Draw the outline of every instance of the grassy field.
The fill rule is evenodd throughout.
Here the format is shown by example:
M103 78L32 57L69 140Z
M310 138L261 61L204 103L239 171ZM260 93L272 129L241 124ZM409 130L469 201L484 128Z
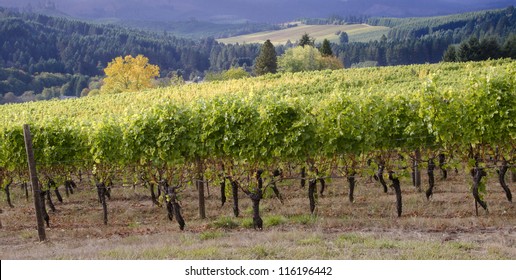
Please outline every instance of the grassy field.
M17 188L12 191L15 208L7 208L4 194L0 202L4 212L0 216L3 226L0 232L0 259L253 259L516 259L516 213L514 205L507 201L498 183L493 178L489 181L487 199L490 209L489 214L481 210L479 217L475 216L473 199L469 190L469 177L455 173L446 181L438 181L433 198L429 201L407 182L402 182L403 198L403 216L396 218L395 199L392 189L385 195L380 186L366 178L360 179L355 194L355 204L347 201L348 188L344 181L333 180L323 196L319 196L316 215L310 215L305 189L300 189L298 182L284 182L280 189L285 197L284 205L274 198L263 199L261 207L264 231L252 230L252 213L250 199L242 196L240 200L241 218L232 217L231 201L220 207L219 189L211 187L207 203L208 218L204 220L198 219L197 202L194 188L185 189L182 195L182 211L187 224L185 231L179 231L176 221L168 221L166 210L152 205L148 191L142 188L115 187L108 202L109 222L107 226L102 224L101 205L97 203L96 190L89 186L82 184L76 193L65 199L64 204L56 203L57 213L50 213L51 227L47 229L48 242L38 243L32 201L26 202L21 190Z
M350 42L357 41L366 42L370 40L376 40L388 32L389 28L381 26L372 26L365 24L335 25L307 25L298 23L298 26L276 31L269 31L243 35L239 36L221 39L217 39L218 41L226 44L261 43L265 42L268 38L274 44L284 44L289 40L293 43L306 33L316 39L316 43L321 43L325 38L333 42L338 42L340 32L344 32L348 33Z

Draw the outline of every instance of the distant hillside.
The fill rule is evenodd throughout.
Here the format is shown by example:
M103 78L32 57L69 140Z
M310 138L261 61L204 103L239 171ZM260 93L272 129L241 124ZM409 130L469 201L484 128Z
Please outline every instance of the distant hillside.
M367 43L353 43L336 46L333 51L343 60L345 65L356 65L368 61L368 65L376 65L380 66L418 63L433 63L441 61L445 52L450 45L457 45L468 40L472 37L477 39L477 43L483 40L486 46L492 43L496 53L500 52L503 48L506 56L513 57L516 50L516 12L514 6L503 9L482 11L445 16L417 18L369 18L368 23L372 25L386 26L391 27L387 35L378 41Z
M199 80L209 71L217 72L234 67L243 67L250 72L260 49L260 44L242 44L226 45L209 38L197 40L181 39L162 32L149 32L112 25L93 24L81 21L30 13L21 13L0 7L0 93L5 101L47 99L62 96L79 96L100 86L99 80L108 62L118 56L143 54L160 67L162 82L166 84L168 75L177 74L188 80ZM488 46L496 54L516 58L516 13L513 6L505 9L429 18L371 18L368 24L380 26L354 25L368 29L379 28L382 35L376 36L373 41L332 43L333 55L340 59L346 67L414 64L439 62L450 45L458 45L474 37L481 46ZM349 28L353 25L334 26L330 25L300 26L289 29L316 34L319 29L328 36L333 36L340 31L331 28ZM288 46L276 44L277 55L281 55ZM390 26L386 35L386 28L379 25ZM352 35L353 29L346 30ZM293 36L291 42L298 40Z
M149 58L151 63L160 66L162 78L172 73L177 73L188 80L204 75L205 71L220 71L228 68L232 65L252 65L259 49L259 45L235 46L225 46L212 39L196 40L181 39L167 35L124 28L114 25L94 24L73 20L36 14L15 12L0 7L0 94L12 93L13 96L45 94L37 98L46 99L61 96L79 96L84 88L91 87L92 82L98 88L99 82L90 78L104 75L103 70L111 60L118 56L143 54Z
M100 23L109 23L131 28L156 32L160 34L169 34L177 37L193 39L201 39L210 37L217 38L236 36L258 32L276 30L280 29L279 25L262 23L245 22L239 23L229 23L219 22L201 21L193 19L182 21L156 21L148 20L126 19L102 19L94 20L91 22Z
M380 40L384 34L388 40L411 40L420 39L426 36L440 36L445 32L452 32L453 40L446 43L456 43L472 35L481 37L493 35L504 38L516 31L514 6L504 9L473 12L443 16L406 18L372 17L364 17L359 20L362 24L347 24L352 17L347 18L336 16L326 19L304 19L300 22L294 23L288 28L280 30L259 32L226 38L218 39L219 42L232 44L239 43L262 43L268 39L275 44L284 44L288 41L293 43L305 33L316 39L319 44L324 39L328 39L334 43L338 43L338 33L343 32L348 33L350 42L366 42Z
M219 42L228 44L243 43L262 43L268 39L274 44L285 44L289 41L294 43L305 33L316 39L316 42L322 42L325 38L337 44L340 32L345 32L349 35L350 41L362 41L379 40L383 34L387 34L390 28L379 26L372 26L365 24L333 25L309 25L298 23L292 27L275 31L268 31L243 35L228 38L218 39Z
M470 32L478 36L488 34L505 37L510 33L515 31L515 24L516 13L513 5L503 9L472 12L443 16L429 17L403 18L370 18L367 22L372 25L387 26L392 28L389 34L389 38L396 39L403 39L421 37L451 30L463 30L464 34Z
M305 17L315 18L333 15L359 15L401 17L414 17L442 15L489 9L502 8L515 4L515 0L387 0L261 0L187 0L150 0L144 1L130 0L0 0L0 6L38 9L43 8L59 10L74 17L88 18L92 19L109 18L154 21L181 21L193 18L200 20L235 22L244 20L273 23L291 21L298 18Z

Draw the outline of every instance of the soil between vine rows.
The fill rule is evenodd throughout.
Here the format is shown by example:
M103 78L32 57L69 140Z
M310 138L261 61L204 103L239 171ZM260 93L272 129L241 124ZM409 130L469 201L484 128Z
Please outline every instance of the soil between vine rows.
M504 192L493 176L488 180L486 200L489 208L489 214L481 209L479 217L475 216L474 201L470 191L471 179L464 174L451 174L447 181L437 180L433 197L427 202L424 192L419 192L405 180L401 183L403 198L403 215L397 219L395 196L391 188L386 195L379 184L367 178L358 178L355 190L355 203L349 203L347 180L334 180L327 183L324 196L318 196L316 215L309 215L308 189L301 189L297 180L280 183L279 188L284 198L284 204L272 197L261 200L261 215L264 221L264 231L252 230L252 201L242 193L240 200L241 218L234 218L230 198L221 208L219 188L210 184L206 201L207 219L201 220L198 216L196 187L187 187L181 194L182 213L186 222L186 230L180 231L177 222L168 220L165 207L160 208L152 204L149 191L141 187L114 186L108 205L109 225L103 225L102 206L98 203L96 191L92 186L80 182L77 193L64 198L64 203L55 202L57 212L49 212L51 227L46 230L48 242L38 243L32 200L26 201L23 193L18 187L11 191L14 208L8 208L3 193L0 201L3 212L0 217L3 227L0 231L0 259L297 259L516 259L516 206L506 200ZM516 192L513 182L508 184L512 192ZM428 186L423 175L423 190Z

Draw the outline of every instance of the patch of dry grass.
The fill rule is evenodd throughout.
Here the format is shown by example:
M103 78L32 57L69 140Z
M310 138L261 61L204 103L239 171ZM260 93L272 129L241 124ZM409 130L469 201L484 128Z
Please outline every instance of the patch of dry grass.
M294 42L300 39L302 35L306 33L317 40L320 44L325 38L333 42L338 42L340 32L347 32L350 38L350 41L367 41L363 38L372 39L379 39L382 35L387 33L390 28L382 26L372 26L365 24L333 25L307 25L299 23L298 26L290 28L273 31L267 31L220 39L216 40L226 44L233 44L258 43L262 43L269 39L274 44L285 44L289 41Z
M65 199L64 204L56 203L57 213L50 212L51 228L47 229L48 242L38 243L32 202L26 202L19 190L13 190L15 209L6 208L5 198L1 197L3 212L1 216L3 227L0 231L0 259L7 259L516 259L516 212L513 204L506 201L504 194L495 180L489 180L487 197L490 213L481 212L475 217L474 203L469 190L468 177L453 174L448 181L438 181L434 195L429 201L406 182L402 182L404 204L402 217L397 219L393 192L384 194L379 186L364 179L359 180L354 203L347 201L348 190L345 181L335 180L330 184L324 196L319 196L316 214L309 214L307 191L299 188L297 182L285 182L280 188L285 199L284 204L275 199L263 200L261 206L264 231L252 230L251 201L243 195L240 200L241 217L232 217L231 201L221 208L218 193L212 189L206 201L207 219L198 218L196 190L187 188L182 194L182 211L187 225L184 232L180 231L176 222L168 220L165 209L154 206L146 189L113 188L113 199L108 201L109 222L106 227L102 221L102 208L97 200L95 190L82 185L77 193Z

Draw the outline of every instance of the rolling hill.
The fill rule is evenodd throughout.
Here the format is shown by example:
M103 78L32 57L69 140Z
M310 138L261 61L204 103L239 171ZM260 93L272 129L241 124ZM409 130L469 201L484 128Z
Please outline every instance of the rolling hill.
M268 31L249 34L220 39L218 41L225 44L262 43L268 39L274 44L285 44L289 41L293 43L306 33L317 40L315 41L320 43L323 39L327 39L333 42L338 42L340 32L348 33L350 41L366 41L378 39L384 34L387 34L390 28L382 26L373 26L365 24L333 25L311 25L296 23L294 27L273 31Z

